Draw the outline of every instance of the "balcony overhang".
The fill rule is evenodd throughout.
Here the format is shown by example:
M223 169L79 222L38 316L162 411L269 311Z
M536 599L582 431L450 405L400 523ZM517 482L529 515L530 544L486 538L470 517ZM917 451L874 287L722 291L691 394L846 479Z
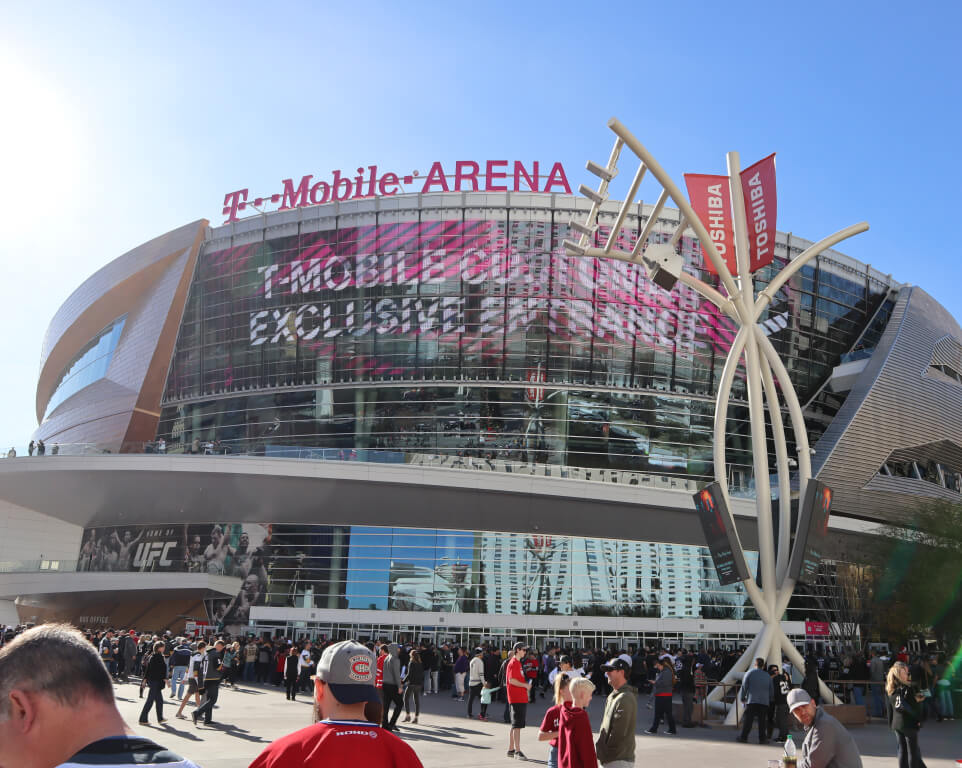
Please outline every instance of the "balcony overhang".
M699 545L705 542L692 502L693 484L661 477L647 486L514 472L510 473L413 465L280 458L112 454L103 456L53 456L0 461L0 499L83 527L194 523L291 523L426 528L562 535ZM754 499L732 498L732 507L744 547L757 548ZM856 534L862 521L833 519L831 527Z
M134 600L139 594L154 599L162 597L212 592L224 595L235 596L241 589L241 579L207 574L151 572L147 573L107 572L34 571L0 573L0 599L8 600L38 598L50 595L82 594L86 599L113 597Z

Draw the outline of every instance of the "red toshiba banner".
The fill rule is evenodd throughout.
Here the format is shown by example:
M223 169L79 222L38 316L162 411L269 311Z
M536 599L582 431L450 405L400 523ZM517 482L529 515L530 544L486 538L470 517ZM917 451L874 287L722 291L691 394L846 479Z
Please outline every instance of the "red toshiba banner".
M750 271L754 272L772 262L775 242L777 207L775 161L774 153L741 172L740 177L743 191L750 246Z
M734 244L732 208L728 176L691 174L684 174L691 204L695 212L707 230L720 256L725 261L730 272L737 275L737 266ZM703 256L706 269L712 273L717 273L702 245Z
M811 636L828 636L830 633L830 627L828 622L806 621L805 624L805 634Z

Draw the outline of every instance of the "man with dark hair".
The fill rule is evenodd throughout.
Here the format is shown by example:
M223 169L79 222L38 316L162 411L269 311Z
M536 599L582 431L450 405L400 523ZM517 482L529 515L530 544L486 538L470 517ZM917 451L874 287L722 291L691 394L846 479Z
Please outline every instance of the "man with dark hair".
M768 717L768 709L774 694L774 688L773 679L766 670L764 658L757 658L755 662L755 668L746 673L743 678L740 693L740 700L746 704L742 730L737 740L746 743L752 728L753 719L758 718L758 735L760 744L768 743L767 723Z
M401 667L399 656L399 646L393 643L388 646L388 653L382 667L382 696L383 702L382 727L389 731L397 730L397 722L403 706L403 698L400 692L402 686ZM392 702L394 706L393 717L390 711Z
M225 644L222 640L217 640L212 648L208 650L203 660L199 675L202 686L200 690L205 694L202 702L192 714L192 720L196 726L199 719L203 715L205 725L210 725L212 721L213 710L218 698L220 684L222 680L224 671L222 661Z
M379 703L378 692L374 684L376 672L374 654L364 646L352 641L343 641L326 647L318 663L315 684L315 699L320 721L277 740L266 747L249 768L326 768L330 766L357 765L366 768L423 768L420 760L409 745L365 716L365 707Z
M511 710L511 726L507 756L523 760L527 759L520 748L520 734L526 723L526 712L531 684L524 677L521 661L528 649L526 644L518 641L513 647L512 654L509 658L505 673L505 681L508 702Z
M71 625L47 624L28 630L0 650L0 766L22 768L53 768L60 765L140 766L161 765L171 768L198 768L195 764L178 756L150 740L135 736L125 723L115 705L111 679L95 647Z
M106 633L99 643L99 649L100 655L112 678L116 678L117 674L117 665L115 657L114 638L114 631L111 627Z

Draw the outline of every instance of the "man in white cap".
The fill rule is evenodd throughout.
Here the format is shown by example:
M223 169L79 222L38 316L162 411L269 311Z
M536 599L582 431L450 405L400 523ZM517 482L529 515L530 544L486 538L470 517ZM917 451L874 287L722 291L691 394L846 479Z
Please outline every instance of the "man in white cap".
M365 706L369 703L380 704L380 699L375 684L375 657L366 646L352 641L342 641L325 649L318 664L315 680L316 705L322 719L313 725L278 739L270 745L251 763L250 768L320 768L330 766L356 765L374 768L424 768L411 747L392 733L365 719Z
M862 768L862 763L858 749L852 736L838 720L816 705L808 693L801 689L790 690L787 699L788 709L806 730L806 734L796 768Z

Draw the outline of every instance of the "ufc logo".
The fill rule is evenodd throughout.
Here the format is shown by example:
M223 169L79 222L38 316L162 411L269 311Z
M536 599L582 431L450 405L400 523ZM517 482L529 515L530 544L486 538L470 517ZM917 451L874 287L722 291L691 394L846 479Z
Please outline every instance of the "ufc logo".
M169 552L177 546L177 541L163 543L161 542L143 543L139 544L133 562L134 567L149 569L155 562L161 566L167 567L174 563L169 556Z

